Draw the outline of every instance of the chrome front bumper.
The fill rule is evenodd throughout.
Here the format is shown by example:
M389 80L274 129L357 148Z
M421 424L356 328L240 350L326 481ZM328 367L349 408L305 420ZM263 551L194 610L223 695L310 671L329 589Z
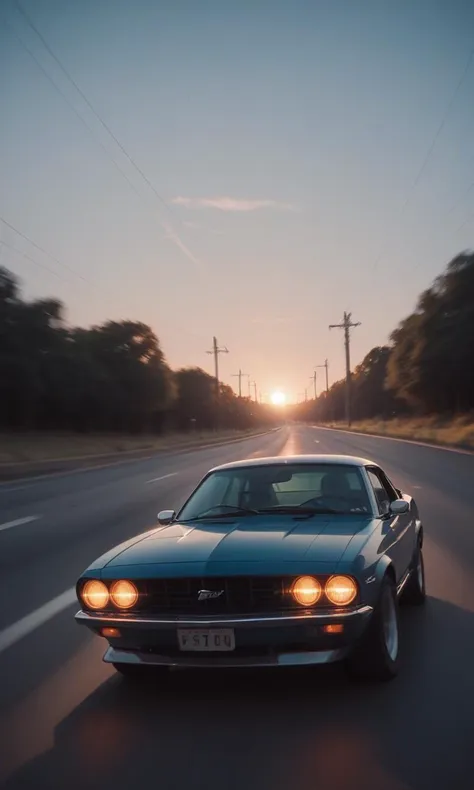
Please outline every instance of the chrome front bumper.
M331 663L343 659L347 653L347 648L323 651L312 651L296 653L284 653L266 656L226 657L217 656L207 657L201 653L193 655L169 656L153 655L126 650L121 650L110 646L103 657L103 661L107 663L121 663L145 666L162 666L177 668L202 669L217 668L249 668L287 666L299 666Z
M75 617L76 621L99 635L105 626L120 629L121 637L109 639L110 646L104 655L104 661L110 663L122 663L149 666L162 666L190 668L298 666L329 663L343 659L365 626L373 610L372 606L362 605L351 609L289 615L264 615L256 617L196 618L155 618L121 615L98 615L79 611ZM235 628L236 638L245 648L245 655L240 655L237 649L235 653L215 654L180 652L176 650L176 628ZM321 627L335 623L344 624L344 635L324 636ZM305 650L296 650L291 646L296 642L304 644ZM262 647L269 649L262 655ZM143 649L149 643L150 649Z

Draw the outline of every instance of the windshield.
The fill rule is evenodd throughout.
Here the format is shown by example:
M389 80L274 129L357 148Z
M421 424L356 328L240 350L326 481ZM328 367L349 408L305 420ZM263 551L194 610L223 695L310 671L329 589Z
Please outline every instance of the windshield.
M250 517L267 513L305 515L325 513L369 514L370 504L363 479L358 466L322 464L276 464L276 465L244 467L216 471L207 476L182 509L178 516L179 520L192 520L197 518Z

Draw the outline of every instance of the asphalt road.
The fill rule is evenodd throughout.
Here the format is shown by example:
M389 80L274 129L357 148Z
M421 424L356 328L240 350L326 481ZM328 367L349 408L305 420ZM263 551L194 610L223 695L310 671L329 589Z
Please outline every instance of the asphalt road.
M474 456L385 439L297 426L239 443L45 479L0 485L0 785L10 788L128 788L140 784L165 790L360 790L468 790L474 786L472 751L474 731ZM429 600L424 610L402 610L403 661L401 675L388 685L351 685L339 667L269 672L173 673L164 688L153 678L147 686L128 687L101 659L105 643L74 623L73 588L76 578L92 559L119 541L153 526L159 509L178 506L208 467L237 458L296 453L332 452L362 455L381 463L396 484L416 497L425 526L425 555Z

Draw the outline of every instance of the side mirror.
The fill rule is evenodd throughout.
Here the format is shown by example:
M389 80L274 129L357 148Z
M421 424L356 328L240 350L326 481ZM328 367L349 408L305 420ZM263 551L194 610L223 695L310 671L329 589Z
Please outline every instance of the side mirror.
M391 502L390 507L390 513L393 515L400 515L408 512L409 508L409 503L402 499L398 499Z
M164 510L159 512L157 517L159 525L168 525L172 522L176 515L176 512L173 510Z

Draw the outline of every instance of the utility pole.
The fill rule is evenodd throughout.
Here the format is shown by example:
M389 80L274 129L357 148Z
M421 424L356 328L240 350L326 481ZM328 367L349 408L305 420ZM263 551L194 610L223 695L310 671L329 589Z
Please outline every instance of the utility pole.
M232 374L233 377L237 377L239 380L239 385L238 389L239 393L239 398L243 397L242 396L242 377L247 376L249 376L249 374L243 373L240 368L238 374Z
M330 392L329 391L328 374L328 359L326 359L324 364L314 366L317 368L325 368L326 380L326 393Z
M328 329L336 328L340 328L344 329L345 356L346 358L346 380L345 403L346 421L349 427L351 423L350 403L351 404L350 396L351 384L350 355L350 329L354 327L360 326L360 322L351 322L351 313L344 312L344 317L342 323L334 325L330 325Z
M218 427L219 419L219 375L218 360L219 354L224 353L229 353L227 347L219 347L218 342L216 337L214 335L213 340L213 347L211 351L207 351L206 353L214 356L215 374L215 388L216 410L216 427Z
M304 399L306 403L307 401L307 388L305 388L304 393Z
M257 401L257 385L255 381L249 381L249 389L251 385L254 389L254 399L256 403Z
M313 374L314 375L309 378L313 381L314 393L314 399L316 402L317 398L317 373L315 369Z

